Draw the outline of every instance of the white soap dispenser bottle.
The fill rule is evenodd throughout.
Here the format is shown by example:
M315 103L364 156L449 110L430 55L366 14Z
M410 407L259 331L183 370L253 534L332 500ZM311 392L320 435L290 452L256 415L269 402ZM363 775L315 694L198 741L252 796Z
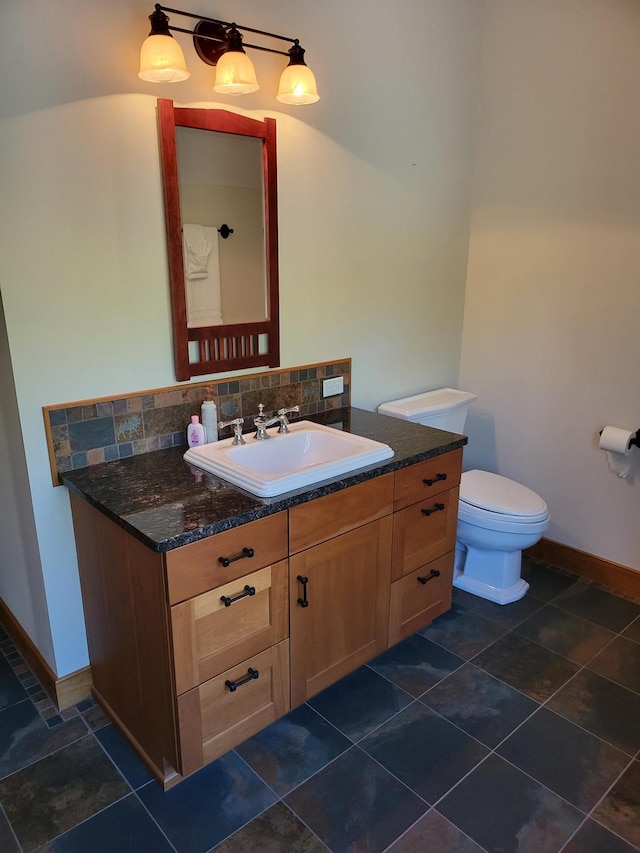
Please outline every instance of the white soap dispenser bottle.
M213 389L208 386L205 390L204 399L201 408L201 415L202 425L204 426L206 443L214 442L218 440L218 429L217 408L213 398Z
M191 422L187 429L187 440L189 447L199 446L205 444L205 433L202 424L200 424L198 415L193 415L191 418Z

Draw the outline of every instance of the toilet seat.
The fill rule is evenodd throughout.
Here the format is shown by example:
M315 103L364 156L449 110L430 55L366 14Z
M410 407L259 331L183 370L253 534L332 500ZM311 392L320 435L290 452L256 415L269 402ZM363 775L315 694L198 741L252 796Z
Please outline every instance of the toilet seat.
M462 474L460 488L459 517L472 524L485 525L496 530L508 530L514 525L531 525L548 521L549 513L545 502L536 492L521 484L496 474L479 470L472 470Z

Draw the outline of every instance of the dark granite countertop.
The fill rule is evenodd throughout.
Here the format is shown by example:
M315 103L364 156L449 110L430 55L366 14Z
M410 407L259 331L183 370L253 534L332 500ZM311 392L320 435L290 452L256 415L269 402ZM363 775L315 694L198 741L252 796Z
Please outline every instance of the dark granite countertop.
M461 447L467 443L467 437L354 408L346 408L307 418L386 443L395 451L392 458L345 475L269 499L257 498L185 462L183 458L185 447L152 452L65 473L61 477L63 484L155 551L165 552L240 525Z

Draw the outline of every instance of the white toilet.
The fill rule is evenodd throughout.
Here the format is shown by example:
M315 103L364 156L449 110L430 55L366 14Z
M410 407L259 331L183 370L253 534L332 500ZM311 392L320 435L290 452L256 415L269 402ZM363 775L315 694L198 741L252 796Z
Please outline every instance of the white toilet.
M453 586L503 605L524 597L530 585L521 578L521 551L537 542L548 527L549 515L545 501L532 490L510 479L481 470L463 472L461 479ZM444 388L385 403L378 407L379 413L460 434L463 430L469 405L478 398L475 394L448 388Z

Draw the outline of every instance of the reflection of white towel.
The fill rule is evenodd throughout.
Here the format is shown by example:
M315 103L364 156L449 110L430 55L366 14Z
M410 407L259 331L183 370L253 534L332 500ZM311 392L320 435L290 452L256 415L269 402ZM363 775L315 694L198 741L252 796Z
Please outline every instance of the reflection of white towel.
M207 264L208 266L208 259L213 247L212 243L206 239L205 234L204 227L200 225L187 225L183 230L183 239L185 259L186 277L191 280L196 279L203 279L208 277Z
M187 311L187 324L189 328L222 324L221 307L220 274L218 246L218 233L215 227L192 224L183 224L183 242Z

